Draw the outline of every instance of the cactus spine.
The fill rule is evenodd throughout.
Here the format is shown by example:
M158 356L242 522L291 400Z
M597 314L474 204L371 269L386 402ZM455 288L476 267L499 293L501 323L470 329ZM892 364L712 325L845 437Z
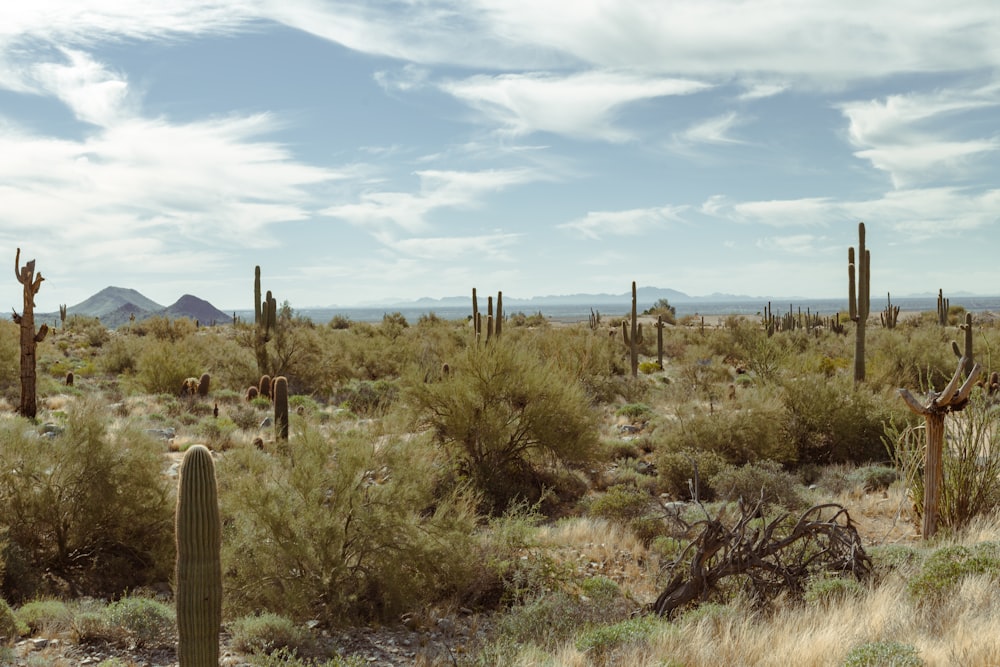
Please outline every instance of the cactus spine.
M276 300L269 289L263 301L261 295L261 289L260 266L255 266L254 293L254 322L255 328L254 345L259 374L263 375L268 372L269 363L266 345L276 327L276 315L277 311Z
M217 667L219 659L219 636L222 614L221 530L215 473L211 452L202 445L194 445L185 452L179 471L179 485L175 519L175 529L177 556L176 565L176 611L178 631L178 659L181 667Z
M43 323L36 334L34 326L34 297L37 293L43 280L41 273L35 274L35 259L28 261L23 268L19 266L20 249L17 248L15 260L15 275L18 281L23 287L23 311L21 315L15 311L12 316L13 320L20 328L20 378L21 392L19 413L26 418L34 419L37 413L36 392L36 345L46 337L49 327Z
M849 247L849 311L851 319L856 322L854 377L855 382L859 383L865 381L865 329L870 310L870 253L865 246L865 227L863 222L859 222L859 240L857 258L853 247Z
M287 385L287 378L283 376L274 377L273 390L274 414L275 435L277 440L287 441L289 436L288 388Z

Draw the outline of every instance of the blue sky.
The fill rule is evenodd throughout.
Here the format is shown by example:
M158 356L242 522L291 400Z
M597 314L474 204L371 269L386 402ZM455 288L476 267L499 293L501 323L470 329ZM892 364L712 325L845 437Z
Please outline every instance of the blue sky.
M865 220L872 257L872 294L934 292L1000 294L1000 15L994 0L841 2L697 0L418 0L341 2L332 0L175 0L153 3L124 0L37 0L0 6L0 255L35 259L46 280L36 300L40 311L77 303L108 285L134 288L165 305L190 292L225 310L252 308L253 266L261 265L264 287L296 308L499 291L511 297L628 290L631 281L701 295L719 292L764 296L841 297L847 290L847 247L857 243L857 221ZM0 294L20 311L20 285L0 280Z

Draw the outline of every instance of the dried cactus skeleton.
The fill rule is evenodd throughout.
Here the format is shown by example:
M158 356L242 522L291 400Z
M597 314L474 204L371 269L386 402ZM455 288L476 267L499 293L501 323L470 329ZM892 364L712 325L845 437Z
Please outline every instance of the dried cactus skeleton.
M36 390L36 345L46 337L49 328L44 322L36 333L34 326L34 297L44 279L41 272L35 273L35 260L30 260L21 268L20 263L20 248L17 248L15 260L15 275L18 281L23 287L23 311L20 315L14 310L12 320L20 326L20 375L21 393L19 411L21 415L33 420L37 413Z

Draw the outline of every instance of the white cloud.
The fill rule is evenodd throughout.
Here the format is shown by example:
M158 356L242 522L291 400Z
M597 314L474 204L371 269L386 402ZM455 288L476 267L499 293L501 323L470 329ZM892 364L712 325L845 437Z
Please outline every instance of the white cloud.
M478 207L485 196L513 186L542 179L541 175L530 169L472 171L427 170L415 172L420 181L419 189L416 193L376 191L363 193L358 203L336 205L322 210L319 214L345 220L353 224L368 228L385 240L394 239L390 231L398 227L410 233L425 232L431 227L428 218L435 210L452 208L465 209Z
M733 137L729 134L734 128L747 122L746 118L735 112L729 112L700 122L691 126L684 131L675 135L675 140L684 143L735 144L744 144L742 140Z
M686 207L664 207L645 208L619 211L609 211L589 212L582 218L557 225L558 228L576 231L591 239L599 239L605 236L633 236L647 233L668 226L672 223L683 222L682 214Z
M72 110L79 120L99 126L108 126L124 115L132 115L126 105L128 85L123 76L113 74L87 54L76 50L62 49L69 64L53 63L40 63L32 69L33 78L38 83L38 92L52 94Z
M809 234L794 234L796 235L776 236L757 239L756 246L768 253L776 253L794 255L817 255L820 248L828 242L827 237L819 237Z
M406 255L424 260L456 262L465 263L474 258L478 261L487 260L512 260L508 250L521 238L521 234L501 233L475 236L439 237L416 237L397 240L389 244L390 248Z
M563 75L536 73L492 76L480 75L461 80L441 83L440 88L480 111L511 134L519 136L541 131L576 137L618 142L634 138L631 132L615 125L615 113L622 107L633 102L667 96L688 95L709 89L709 85L698 81L650 76L634 72L618 72L605 70Z
M953 178L965 172L963 168L984 155L1000 150L1000 139L992 127L993 135L953 138L958 133L956 121L964 115L1000 105L1000 92L995 85L971 90L949 89L927 94L915 93L889 96L880 100L856 101L841 105L840 109L849 122L848 134L851 144L858 149L854 155L871 162L872 166L889 174L895 187L903 188L936 178Z

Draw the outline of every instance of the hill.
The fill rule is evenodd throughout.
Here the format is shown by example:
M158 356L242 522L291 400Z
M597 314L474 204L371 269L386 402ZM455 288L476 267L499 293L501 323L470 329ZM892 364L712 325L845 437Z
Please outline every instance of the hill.
M98 318L106 328L115 328L129 323L134 316L136 322L155 316L160 316L172 319L186 317L204 324L228 322L232 317L206 301L191 295L184 295L173 304L165 307L155 302L133 289L109 286L82 302L67 308L67 315L78 315ZM44 321L58 321L58 312L37 315Z

